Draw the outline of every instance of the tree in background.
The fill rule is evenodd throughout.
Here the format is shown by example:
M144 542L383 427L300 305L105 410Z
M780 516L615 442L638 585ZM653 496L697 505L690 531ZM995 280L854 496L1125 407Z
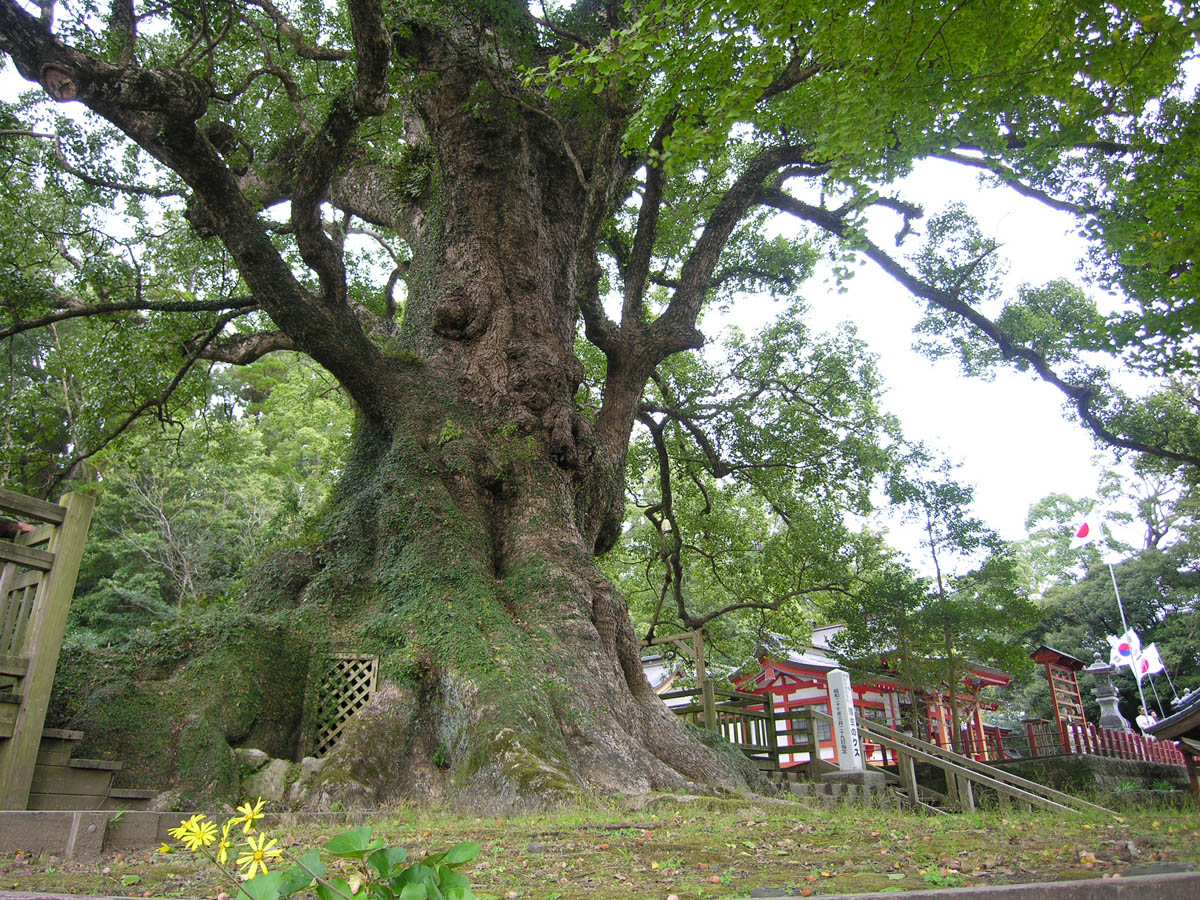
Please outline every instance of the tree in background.
M1119 589L1128 626L1137 631L1143 644L1156 643L1170 679L1181 692L1200 685L1200 656L1196 650L1200 634L1200 558L1195 521L1196 498L1190 475L1149 460L1139 460L1126 472L1110 470L1102 475L1098 500L1052 495L1033 505L1028 520L1029 537L1019 550L1024 560L1033 560L1034 587L1041 591L1039 623L1029 632L1034 645L1047 644L1090 663L1095 652L1108 659L1107 636L1125 632L1113 585L1114 576ZM1144 534L1142 547L1125 546L1108 535L1104 544L1072 549L1069 542L1083 515L1095 509L1116 510L1131 506L1137 513L1110 513L1114 521L1139 522ZM1049 693L1037 677L1024 687L1015 704L1044 717L1051 713ZM1125 668L1116 675L1126 717L1131 720L1139 701L1135 678ZM1090 716L1098 717L1098 708L1087 690L1083 700ZM1164 711L1171 696L1167 679L1155 679L1163 688ZM1149 702L1155 702L1152 687L1143 681ZM1112 573L1105 559L1113 560Z
M176 419L204 395L195 378L209 360L244 365L275 351L299 350L323 365L349 397L357 420L342 479L307 550L264 566L247 600L261 614L292 615L288 652L324 643L379 652L388 705L326 770L330 799L448 790L472 801L541 806L585 789L643 791L691 782L736 783L657 701L645 681L626 604L595 563L620 537L628 445L648 388L677 356L703 345L702 311L799 274L812 241L845 265L869 258L929 307L928 332L978 367L1011 360L1055 387L1099 439L1191 466L1198 460L1194 415L1126 397L1076 354L1094 350L1162 374L1190 358L1195 326L1193 108L1181 67L1194 51L1194 21L1144 0L1067 6L651 2L529 5L523 2L222 3L182 0L140 10L127 1L71 7L0 0L0 44L20 75L40 88L6 109L2 133L19 176L3 184L5 296L0 340L74 321L72 440L36 428L59 475L71 471L146 414ZM1016 190L1074 214L1093 239L1095 276L1125 289L1133 302L1106 322L1063 291L1035 289L1005 304L995 294L995 246L959 208L931 218L897 184L918 159L976 167ZM248 702L235 728L213 707L201 712L214 758L253 732L245 723L296 700L283 692ZM602 365L602 381L585 393L579 334ZM779 245L761 236L771 217L785 217L803 236ZM370 786L353 780L366 756L383 776ZM874 234L880 216L895 223L893 252ZM50 100L74 104L75 118L54 112ZM428 762L439 746L449 777ZM905 240L924 229L924 249Z
M853 528L850 519L873 510L872 487L878 489L897 461L898 426L879 409L880 381L865 347L848 331L827 338L810 335L796 308L752 339L733 329L711 365L704 357L683 357L661 366L640 406L639 423L629 460L630 516L624 543L606 559L605 568L629 600L634 619L647 636L704 628L719 658L737 666L772 634L783 634L798 646L808 639L819 597L857 589L879 560L889 555L877 537Z
M1011 548L970 512L973 490L957 483L948 464L936 464L924 447L910 452L911 461L922 463L920 470L900 470L892 479L891 494L923 532L932 576L921 577L907 567L895 566L859 595L834 598L827 612L846 626L831 644L842 661L856 671L875 676L887 670L897 675L914 698L921 689L942 698L951 712L951 736L955 749L964 753L959 695L973 665L989 665L1017 675L1029 666L1022 634L1036 621L1037 611L1020 584L1020 569Z
M128 446L93 457L83 468L90 474L83 487L100 497L85 551L71 613L71 640L89 643L119 643L135 627L170 622L186 609L226 602L245 566L259 557L268 546L298 538L321 509L336 478L349 436L350 417L334 381L295 354L282 354L215 379L217 390L201 416L166 427L148 424L137 428Z

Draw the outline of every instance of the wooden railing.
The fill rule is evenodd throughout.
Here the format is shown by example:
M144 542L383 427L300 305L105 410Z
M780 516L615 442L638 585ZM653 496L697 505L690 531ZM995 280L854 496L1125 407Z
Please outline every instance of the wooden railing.
M762 695L719 688L706 681L704 687L672 691L660 695L676 714L695 724L720 733L764 771L780 770L782 757L791 757L786 766L794 774L813 779L837 766L821 758L820 724L832 727L833 717L813 709L801 709L788 712L791 728L782 728L778 715Z
M707 678L701 688L672 691L660 695L676 714L700 726L721 734L762 770L778 769L778 756L776 723L773 706L769 697L717 687ZM671 703L682 699L685 703Z
M83 494L67 494L56 505L0 488L0 513L12 514L29 523L38 523L32 532L20 535L15 541L0 540L0 809L26 809L54 675L94 500Z
M1127 760L1186 766L1186 761L1173 742L1162 741L1131 732L1122 732L1096 727L1089 724L1072 723L1066 728L1069 743L1074 753L1096 755Z
M924 795L934 794L942 803L964 811L976 809L975 789L980 786L994 790L1002 803L1016 802L1023 808L1035 807L1062 812L1094 811L1111 812L1103 807L952 752L859 717L858 724L860 734L894 752L898 760L897 781L912 805L923 805ZM915 765L918 761L942 769L946 784L946 794L932 792L918 784Z

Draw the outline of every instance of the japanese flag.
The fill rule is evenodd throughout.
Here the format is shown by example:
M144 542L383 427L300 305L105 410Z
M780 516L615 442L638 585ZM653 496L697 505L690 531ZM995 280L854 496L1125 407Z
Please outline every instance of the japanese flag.
M1102 522L1098 517L1089 515L1087 519L1083 521L1078 525L1070 543L1070 549L1075 550L1102 539Z
M1131 628L1121 637L1108 636L1107 640L1110 645L1110 665L1129 665L1138 676L1138 669L1137 664L1142 655L1140 641L1135 631Z
M1160 673L1165 669L1155 643L1151 643L1145 647L1141 655L1135 672L1140 677Z

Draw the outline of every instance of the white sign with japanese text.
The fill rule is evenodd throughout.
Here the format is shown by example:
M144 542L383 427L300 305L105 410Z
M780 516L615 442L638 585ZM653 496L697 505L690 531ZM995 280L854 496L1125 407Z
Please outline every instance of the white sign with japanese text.
M857 727L853 705L853 691L848 673L838 668L828 672L828 682L833 722L833 736L838 755L838 766L841 771L863 771L865 767L860 738Z

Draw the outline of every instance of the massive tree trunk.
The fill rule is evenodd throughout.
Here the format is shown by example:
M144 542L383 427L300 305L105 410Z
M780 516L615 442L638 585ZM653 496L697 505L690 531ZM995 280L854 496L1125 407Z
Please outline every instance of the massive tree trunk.
M572 476L547 458L543 447L502 430L488 415L464 415L461 403L430 398L427 380L412 383L408 416L389 429L365 429L358 437L358 451L336 503L326 567L305 587L304 602L328 608L342 647L379 652L387 690L332 756L323 800L380 803L452 792L470 803L534 806L566 800L585 787L635 793L696 783L732 783L704 750L685 736L674 717L651 691L641 670L638 645L622 598L602 576L574 515ZM433 768L433 759L449 764L448 781Z
M584 371L574 353L581 271L596 249L585 225L592 201L556 125L482 87L482 73L446 64L438 86L407 116L409 154L422 186L422 209L405 236L414 251L403 330L397 338L406 366L380 372L379 393L387 402L362 409L353 464L334 504L326 568L308 585L304 601L331 610L342 645L379 651L388 688L335 752L326 773L323 801L382 803L450 792L469 802L521 807L559 802L587 789L636 793L691 784L732 785L737 778L685 731L648 686L625 601L596 565L595 550L612 544L623 508L624 455L636 405L649 372L613 362L599 435L574 402ZM386 197L344 198L351 207L378 208ZM449 773L434 771L435 756Z

